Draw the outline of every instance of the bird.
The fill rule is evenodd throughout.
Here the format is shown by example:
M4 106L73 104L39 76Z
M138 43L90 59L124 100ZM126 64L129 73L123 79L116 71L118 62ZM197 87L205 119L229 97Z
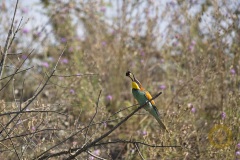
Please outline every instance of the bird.
M126 74L126 76L130 78L132 81L132 93L134 97L138 102L140 106L144 105L146 102L150 100L151 100L150 102L144 106L144 109L150 113L157 121L162 129L167 130L166 126L164 125L160 118L160 114L155 104L154 100L152 100L152 97L150 93L143 88L141 83L135 78L134 74L129 71L127 71Z

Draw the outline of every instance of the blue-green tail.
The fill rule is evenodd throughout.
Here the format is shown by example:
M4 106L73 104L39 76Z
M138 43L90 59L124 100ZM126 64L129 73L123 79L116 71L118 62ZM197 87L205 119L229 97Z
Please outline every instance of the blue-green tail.
M155 118L158 122L162 129L163 128L165 130L167 130L165 125L163 123L160 118L160 115L156 107L157 106L152 106L153 108L153 110L149 112L155 117Z

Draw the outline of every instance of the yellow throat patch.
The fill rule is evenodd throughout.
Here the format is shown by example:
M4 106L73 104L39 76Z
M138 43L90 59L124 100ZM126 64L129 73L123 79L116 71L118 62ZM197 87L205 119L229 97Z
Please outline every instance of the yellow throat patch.
M132 82L132 89L136 89L140 90L140 89L139 85L135 82Z

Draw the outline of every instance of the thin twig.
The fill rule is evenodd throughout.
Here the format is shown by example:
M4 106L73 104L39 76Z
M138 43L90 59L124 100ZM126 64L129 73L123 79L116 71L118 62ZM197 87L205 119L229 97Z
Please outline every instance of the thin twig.
M64 113L50 110L29 110L27 111L23 111L20 113L55 113L66 116L67 118L68 115ZM20 111L15 111L11 112L8 112L0 114L0 117L3 116L14 114L19 114Z
M93 146L109 145L109 144L124 143L135 144L139 144L144 145L149 147L164 148L171 148L180 147L182 146L174 145L155 145L144 143L144 142L128 140L114 140L116 141L112 141L106 142L97 143Z
M99 75L96 73L85 73L87 74L83 74L69 75L58 75L54 74L53 76L62 77L75 77L86 76Z
M95 155L89 151L86 152L91 155L93 157L100 160L108 160L106 159L105 159L96 155Z
M14 101L20 112L21 108L21 103L20 101L20 105L18 105L17 99L16 99L14 91L15 91L15 79L13 79L13 93ZM20 158L16 150L15 150L15 146L13 145L12 138L10 138L10 140L12 144L17 155L19 160L20 160ZM19 121L20 119L21 121L21 119L20 115L18 119L15 123L17 124ZM10 136L10 132L7 133L6 131L5 131L7 134L8 138ZM24 125L23 126L24 128Z
M28 147L29 147L31 140L32 142L33 136L36 134L33 134L28 137L29 141L27 143L26 145L25 143L25 146L23 150L22 151L22 157L23 157L25 150L26 152ZM42 121L37 125L36 130L40 127L45 120L43 118ZM25 138L26 138L26 137L25 136Z
M23 62L21 63L19 67L17 67L14 73L14 74L13 73L11 77L7 82L0 90L1 91L8 85L13 78L15 76L13 75L17 75L16 74L23 64L25 63L26 59L31 55L34 50L32 50L27 56L27 58L23 60Z
M77 152L69 157L67 158L69 159L73 159L78 155L83 152L84 152L88 149L96 145L96 143L100 141L104 138L106 137L122 124L126 121L132 116L139 110L146 105L152 100L153 100L159 96L162 92L160 92L150 100L148 101L144 104L136 109L131 113L127 116L115 126L110 130L104 134L100 137L96 139L95 140L84 147L82 147L79 149L70 149L66 151L63 151L56 153L45 155L44 154L46 153L57 146L60 146L58 145L62 144L72 137L76 135L81 132L88 127L91 127L89 126L88 126L76 132L72 135L64 140L53 146L36 157L34 159L42 160L53 157L59 156L64 154L68 154L74 151L78 150ZM105 122L104 120L103 122ZM94 125L93 123L92 125Z
M20 105L19 106L21 111L23 99L24 89L24 85L25 79L23 79L22 87L20 101Z
M100 97L102 90L100 90L96 104L96 109L95 113L92 118L91 121L90 121L88 126L90 126L92 123L94 119L97 114L98 110ZM89 129L88 127L85 134L85 141L84 139L85 144L82 146L85 146L87 140L87 136Z
M20 28L21 22L22 24L23 17L21 17L21 19L15 32L14 33L10 43L8 47L8 50L10 48L16 36L16 35ZM9 55L9 54L8 53L8 55Z
M13 79L13 89L12 90L14 101L19 110L20 110L18 105L17 100L15 96L15 84L14 86L15 79Z
M39 155L32 159L34 159L43 160L48 158L61 155L62 153L60 153L49 155L43 156L44 154L48 152L52 149L62 144L71 138L80 133L89 127L91 126L88 126L84 128L79 130L80 131L77 131L73 134L67 138L63 140L57 144L51 147L43 152ZM64 153L68 153L67 154L73 150L71 149L65 152ZM94 125L93 123L92 125Z
M8 55L22 55L24 53L8 53Z
M26 109L27 109L27 108L36 98L43 90L54 73L55 73L57 65L58 65L60 59L64 52L66 48L66 45L62 52L55 66L50 75L45 82L38 92L36 93L35 94L29 101L28 99L28 102L19 113L12 117L2 130L1 129L0 134L2 134L3 130L9 126L14 120L15 118L16 120L16 116L17 118L19 114ZM9 134L11 133L16 124L15 124L9 132ZM2 138L4 139L7 137Z
M9 140L10 140L11 144L13 146L14 151L17 156L17 158L20 160L20 158L18 154L16 148L12 140L12 138L9 138ZM8 132L4 129L5 132L8 135L9 135ZM1 124L2 125L2 124ZM2 127L3 127L3 126Z
M63 129L56 129L48 128L50 129L46 128L48 129L37 130L33 132L22 134L9 137L2 140L0 140L0 142L4 142L4 141L15 138L24 137L30 135L34 135L41 132L50 131L56 131L65 130Z
M145 160L143 156L140 151L137 143L134 143L135 147L136 147L139 154L142 160Z
M134 144L138 144L154 148L170 148L181 147L183 146L173 145L166 145L168 146L162 145L155 145L142 142L137 141L121 140L115 140L117 141L113 141L107 142L97 143L93 145L90 145L88 149L93 147L107 145L119 143ZM63 155L65 155L71 153L75 151L79 151L77 150L82 149L82 147L78 147L76 148L75 148L63 151L56 153L46 155L39 158L35 158L33 159L43 160L53 157L57 157Z
M112 117L117 114L123 111L138 105L139 104L135 104L133 105L128 107L124 107L126 108L121 109L118 111L112 114L109 118Z
M9 75L0 79L0 81L7 78L22 72L24 72L33 68L35 66L30 67L28 68L17 72Z
M83 147L74 154L68 157L66 160L70 160L73 159L81 153L85 151L89 148L93 146L98 142L105 138L106 137L110 134L121 125L126 121L138 111L143 107L147 105L150 101L158 97L162 92L159 92L159 93L150 100L149 100L143 105L142 105L136 109L131 113L115 126L110 130L98 138L94 140L94 141L87 145Z
M51 76L53 76L55 72L59 62L62 56L66 49L67 45L68 44L66 44L61 54L58 59L58 61L57 61L55 66L52 72Z
M62 144L68 140L72 138L80 133L81 133L88 128L94 125L102 124L106 122L111 122L116 121L120 119L123 119L121 118L115 118L117 119L109 120L105 120L100 122L94 123L83 128L77 131L68 137L63 140L57 144L51 147L43 152L39 155L34 158L35 159L45 159L49 157L49 155L44 156L43 155L53 149ZM61 153L57 153L57 155L50 155L52 157L61 155L65 153L64 151L64 153L60 152ZM70 150L71 152L71 149L67 151L68 154Z
M56 86L63 89L68 89L69 87L69 85L65 86L62 86L56 83L49 81L48 87L49 86L53 86L51 85Z
M2 58L0 64L0 78L1 80L4 71L4 67L5 65L8 52L6 51L8 51L9 41L13 31L13 26L15 19L17 8L18 4L18 0L17 1L15 7L15 8L12 21L8 34L7 39L5 44Z

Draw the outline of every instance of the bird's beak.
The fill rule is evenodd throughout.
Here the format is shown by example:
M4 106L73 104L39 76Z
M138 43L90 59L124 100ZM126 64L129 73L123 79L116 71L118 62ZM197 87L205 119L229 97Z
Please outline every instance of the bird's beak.
M133 82L135 79L135 78L133 74L129 71L126 72L126 76L128 76Z

